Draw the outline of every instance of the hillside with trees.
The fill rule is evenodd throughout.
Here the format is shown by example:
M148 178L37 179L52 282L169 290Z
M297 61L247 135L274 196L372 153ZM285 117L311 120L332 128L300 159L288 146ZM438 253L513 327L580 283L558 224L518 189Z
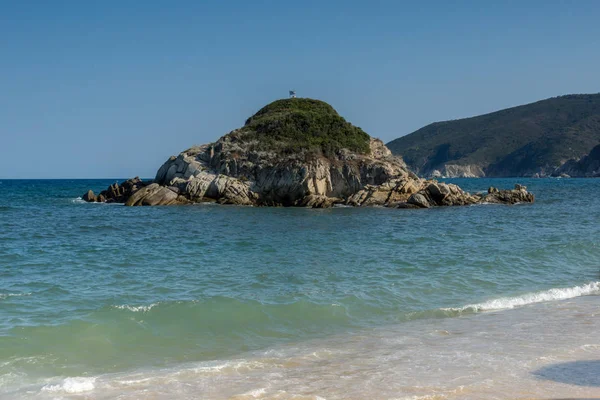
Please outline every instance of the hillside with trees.
M576 94L557 97L474 117L434 123L386 144L394 154L402 156L409 166L421 175L450 175L459 176L465 171L483 171L480 175L501 177L506 176L547 176L571 158L576 160L589 153L600 141L600 94Z

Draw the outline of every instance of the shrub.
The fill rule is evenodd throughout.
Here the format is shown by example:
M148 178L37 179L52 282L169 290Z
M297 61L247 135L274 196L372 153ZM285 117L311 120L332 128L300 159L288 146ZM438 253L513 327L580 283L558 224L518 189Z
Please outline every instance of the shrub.
M344 148L354 152L365 154L370 152L369 143L371 137L360 128L352 125L342 117L328 104L318 100L299 98L293 98L276 101L264 107L247 120L243 130L249 140L257 140L256 150L275 151L286 154L302 152L319 153L330 156Z

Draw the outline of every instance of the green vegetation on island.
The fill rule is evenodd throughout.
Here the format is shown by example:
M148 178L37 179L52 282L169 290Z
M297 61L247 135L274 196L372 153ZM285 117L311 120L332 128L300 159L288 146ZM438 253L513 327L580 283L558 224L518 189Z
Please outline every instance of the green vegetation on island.
M254 142L254 150L267 151L273 151L284 154L298 153L302 151L330 156L342 149L347 149L358 154L368 154L370 150L369 143L371 137L360 128L352 125L339 115L333 107L322 101L305 98L289 98L275 101L264 107L246 121L245 125L241 130L244 140Z
M428 174L435 170L442 170L445 165L474 165L482 168L488 176L530 176L534 174L549 174L569 159L577 159L590 152L592 148L600 143L600 94L582 94L561 96L470 118L434 123L386 144L393 153L402 156L409 166L421 174Z

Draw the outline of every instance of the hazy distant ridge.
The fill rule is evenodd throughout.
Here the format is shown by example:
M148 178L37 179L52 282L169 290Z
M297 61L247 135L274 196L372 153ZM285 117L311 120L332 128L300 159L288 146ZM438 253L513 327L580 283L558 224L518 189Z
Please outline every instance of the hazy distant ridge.
M472 171L481 171L488 176L518 176L549 175L568 160L577 159L589 153L600 141L600 94L579 94L556 97L479 116L430 124L410 134L391 141L387 145L394 154L401 155L410 167L422 175L436 174L436 170L449 175L478 174Z

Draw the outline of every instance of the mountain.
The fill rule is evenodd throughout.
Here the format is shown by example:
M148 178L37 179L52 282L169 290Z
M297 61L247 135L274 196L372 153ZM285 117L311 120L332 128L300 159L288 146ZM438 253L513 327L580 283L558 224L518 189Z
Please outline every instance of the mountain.
M568 161L553 172L553 176L583 177L600 177L600 144L592 149L590 153L578 160L573 159Z
M484 176L496 177L519 176L548 176L569 159L578 159L590 152L592 148L600 143L600 94L579 94L556 97L475 117L434 123L386 144L394 154L401 156L414 171L423 176Z
M533 202L535 198L520 185L513 190L491 190L486 194L468 194L458 187L419 178L407 168L402 158L393 155L379 139L372 138L361 129L350 124L328 104L318 100L294 98L274 101L249 118L243 126L219 138L216 142L190 148L168 159L158 170L154 182L144 182L136 178L111 186L97 196L90 190L82 198L90 202L120 202L129 205L170 205L212 202L223 204L269 206L331 207L336 204L359 206L381 206L407 208L427 208L435 206L463 205L490 202L512 204L518 202Z

